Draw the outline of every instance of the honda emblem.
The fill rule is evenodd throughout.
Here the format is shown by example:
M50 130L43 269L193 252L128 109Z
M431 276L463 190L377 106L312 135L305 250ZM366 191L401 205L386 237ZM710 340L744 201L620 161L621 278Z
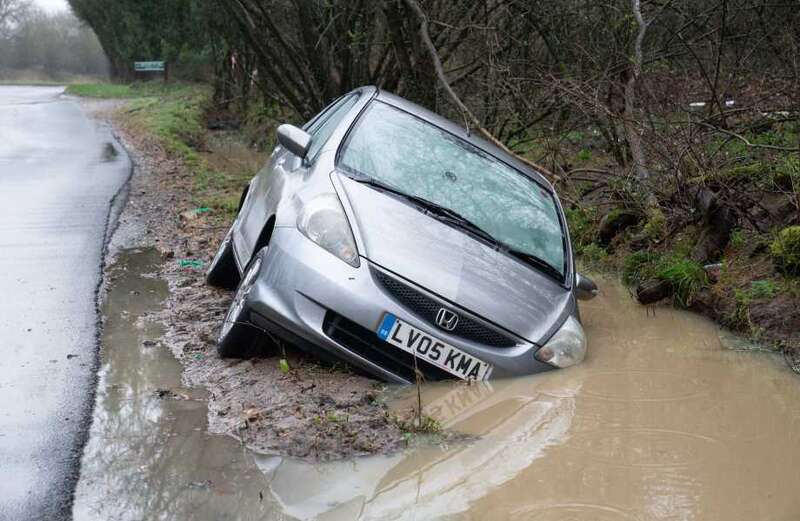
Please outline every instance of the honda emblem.
M436 316L436 324L443 329L447 331L453 331L457 326L459 321L459 317L456 313L445 308L440 308Z

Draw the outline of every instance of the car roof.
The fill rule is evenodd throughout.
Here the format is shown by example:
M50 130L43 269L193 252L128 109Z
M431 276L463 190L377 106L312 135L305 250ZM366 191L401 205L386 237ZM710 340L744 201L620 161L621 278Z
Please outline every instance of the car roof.
M495 145L478 136L476 132L468 132L466 128L419 105L389 92L373 86L366 86L355 90L364 94L371 94L376 99L412 114L430 123L439 127L488 153L497 159L511 166L525 174L541 185L547 188L551 193L555 193L554 187L542 174L520 160L515 156L506 152Z

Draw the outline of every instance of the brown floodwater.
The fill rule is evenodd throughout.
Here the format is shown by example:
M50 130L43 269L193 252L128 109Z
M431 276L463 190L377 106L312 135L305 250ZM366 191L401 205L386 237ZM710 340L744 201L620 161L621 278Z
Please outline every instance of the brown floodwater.
M182 387L180 364L167 348L156 343L163 332L157 323L148 319L148 314L159 311L168 293L167 283L147 274L157 270L162 258L154 249L121 251L109 272L110 288L103 305L105 321L102 343L102 362L90 439L85 449L73 513L75 520L109 521L282 519L271 503L262 501L258 495L268 488L267 478L257 467L253 457L232 438L207 434L207 410L204 393Z
M203 400L163 399L152 394L157 388L174 388L191 398L198 393L180 389L180 367L165 350L141 348L143 340L158 337L158 331L135 317L144 309L156 307L166 288L155 280L129 275L128 287L115 288L110 297L103 367L92 438L84 458L83 477L77 494L76 519L299 519L303 520L408 519L582 521L638 520L787 521L800 519L800 381L776 355L726 349L714 324L698 316L662 307L650 312L634 302L617 282L602 281L601 296L583 306L583 317L590 342L588 359L581 366L531 377L471 386L455 383L428 385L422 390L427 412L447 428L471 435L471 440L444 444L420 442L395 455L316 464L277 456L252 455L231 439L206 434ZM393 406L408 408L415 398L408 389ZM157 285L153 293L130 294L141 284ZM130 302L147 294L146 302Z

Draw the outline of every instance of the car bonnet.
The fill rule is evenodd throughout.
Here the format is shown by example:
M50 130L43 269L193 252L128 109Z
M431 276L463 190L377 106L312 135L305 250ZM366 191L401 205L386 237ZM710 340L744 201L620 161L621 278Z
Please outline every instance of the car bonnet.
M371 262L527 340L541 345L556 331L575 307L571 292L553 279L518 260L500 252L468 234L426 215L409 203L336 173L351 208L354 231L360 243L360 254Z

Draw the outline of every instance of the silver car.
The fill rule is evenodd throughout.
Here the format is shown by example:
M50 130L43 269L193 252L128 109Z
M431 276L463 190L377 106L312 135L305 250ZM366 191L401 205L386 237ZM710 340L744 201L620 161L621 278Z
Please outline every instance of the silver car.
M539 173L460 126L406 100L373 87L364 87L339 98L302 128L282 124L278 129L279 146L244 192L237 217L210 266L208 283L237 291L217 341L221 357L248 357L258 352L267 338L277 338L330 358L338 359L389 382L413 382L418 374L428 380L448 378L480 380L528 374L581 363L587 350L576 299L591 298L598 291L592 281L577 274L564 214L553 188Z

